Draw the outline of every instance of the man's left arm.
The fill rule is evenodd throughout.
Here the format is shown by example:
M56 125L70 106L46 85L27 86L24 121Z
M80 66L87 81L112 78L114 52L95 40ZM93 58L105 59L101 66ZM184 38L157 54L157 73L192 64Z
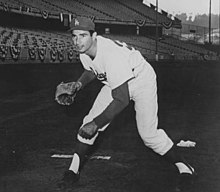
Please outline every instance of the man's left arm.
M128 87L128 82L125 82L120 86L112 90L112 94L113 100L101 114L95 118L94 117L94 121L98 127L99 128L103 127L105 125L113 120L115 116L121 112L129 103L130 99Z
M112 90L112 94L113 100L102 113L93 119L94 120L90 122L85 125L79 130L79 134L83 137L87 139L89 139L91 138L97 133L98 129L102 127L113 120L115 116L121 112L129 103L130 99L128 86L128 82L126 82L124 83L118 87Z

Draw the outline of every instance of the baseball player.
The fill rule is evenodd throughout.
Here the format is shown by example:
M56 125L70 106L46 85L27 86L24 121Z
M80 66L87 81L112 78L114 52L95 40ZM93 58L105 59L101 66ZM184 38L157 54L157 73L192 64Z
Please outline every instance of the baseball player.
M72 161L69 168L64 174L61 185L68 186L79 180L81 167L88 151L92 147L100 132L105 130L114 118L117 115L129 104L130 100L134 100L134 106L136 113L136 119L138 132L143 141L144 145L152 150L177 167L180 176L179 188L181 189L192 184L193 177L195 174L194 168L190 165L178 154L172 141L167 135L164 130L158 128L158 116L157 89L156 76L154 71L150 64L144 59L140 52L131 47L124 42L116 41L97 35L95 31L95 25L89 18L83 17L77 17L70 23L70 29L72 36L72 40L80 55L80 60L85 70L77 81L68 83L69 95L75 93L83 88L94 79L98 78L104 85L100 91L89 113L84 117L82 126L79 129L77 136L77 142ZM68 99L60 101L56 95L56 100L61 104L68 104Z

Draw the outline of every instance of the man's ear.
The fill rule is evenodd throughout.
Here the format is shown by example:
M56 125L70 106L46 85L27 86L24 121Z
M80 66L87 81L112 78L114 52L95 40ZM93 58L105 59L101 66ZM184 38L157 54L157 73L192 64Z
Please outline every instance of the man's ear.
M97 32L94 32L92 35L93 40L95 40L97 36Z

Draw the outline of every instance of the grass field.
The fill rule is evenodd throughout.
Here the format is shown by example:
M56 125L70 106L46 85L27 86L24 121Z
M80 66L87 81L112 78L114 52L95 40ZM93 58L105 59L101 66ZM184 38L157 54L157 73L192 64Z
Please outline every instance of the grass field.
M0 192L49 192L58 191L56 187L57 182L68 167L71 159L61 159L51 158L51 154L72 154L76 140L75 135L81 123L83 117L88 111L101 85L96 81L92 83L78 95L75 103L69 107L60 106L54 102L54 91L57 84L62 81L76 80L83 69L79 64L67 65L63 64L57 65L43 64L39 65L14 65L0 66L0 143L1 161ZM219 63L203 63L153 63L158 79L159 113L159 124L177 144L181 139L196 141L196 148L180 148L181 151L197 170L198 177L192 192L218 192L220 188L220 106L220 68ZM92 155L111 156L110 160L89 159L82 172L80 182L70 191L79 192L168 192L173 191L177 174L176 169L165 162L158 156L144 146L137 132L133 107L133 102L112 122L107 131L100 138Z

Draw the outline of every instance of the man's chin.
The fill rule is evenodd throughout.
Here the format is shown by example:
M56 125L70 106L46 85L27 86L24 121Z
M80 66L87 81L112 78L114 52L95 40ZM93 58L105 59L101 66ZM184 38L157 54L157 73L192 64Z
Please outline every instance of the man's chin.
M77 52L81 54L86 52L84 51L86 50L81 49L78 49Z

